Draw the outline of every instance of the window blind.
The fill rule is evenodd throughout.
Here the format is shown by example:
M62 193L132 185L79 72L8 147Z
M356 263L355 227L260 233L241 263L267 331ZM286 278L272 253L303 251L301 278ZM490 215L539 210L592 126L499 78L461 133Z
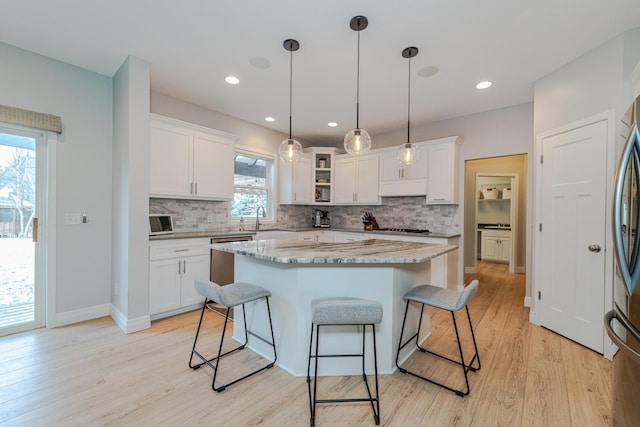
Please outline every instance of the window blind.
M38 129L60 133L62 132L61 125L61 117L50 114L41 113L23 109L2 105L0 105L0 122L2 122L24 126Z

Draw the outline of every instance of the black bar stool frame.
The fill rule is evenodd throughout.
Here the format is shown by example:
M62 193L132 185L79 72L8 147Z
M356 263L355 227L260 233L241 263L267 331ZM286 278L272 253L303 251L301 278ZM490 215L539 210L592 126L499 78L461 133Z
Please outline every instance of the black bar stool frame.
M435 305L430 305L429 303L419 299L413 299L405 297L407 301L401 331L398 349L396 357L396 365L400 372L408 374L446 389L455 393L461 397L467 396L470 392L468 377L468 371L475 372L480 370L481 366L477 344L466 300L471 298L475 294L475 290L469 289L468 291L474 293L471 295L463 295L464 293L460 293L461 297L466 297L464 304L475 351L470 363L466 364L464 360L464 356L455 315L455 311L460 309L456 307L442 307ZM425 377L401 367L398 363L400 351L414 339L417 347L421 352L431 354L440 358L461 366L463 370L466 388L465 390L458 390L447 385ZM459 361L434 352L420 346L419 339L425 305L432 307L450 311L452 318L460 357ZM409 307L411 301L417 302L421 304L421 309L417 332L409 338L403 344L402 340ZM477 281L469 286L474 285L477 289ZM452 294L454 291L443 290ZM477 362L477 366L472 365Z
M192 349L189 365L191 369L198 369L206 364L213 369L212 389L217 392L223 392L227 387L254 375L262 371L273 367L277 359L274 334L268 296L265 296L271 334L271 342L247 329L245 306L244 302L242 305L243 313L245 338L243 343L236 347L223 353L222 350L230 312L232 307L227 307L226 312L222 335L219 346L217 356L208 359L196 350L196 346L204 315L208 303L216 302L205 297L197 330ZM266 365L252 372L223 385L216 387L216 380L221 358L244 349L248 342L249 334L268 344L273 348L274 356L273 360ZM194 355L201 359L201 363L193 364Z
M312 324L310 338L308 367L307 378L310 406L310 423L311 427L315 425L316 404L320 403L338 403L361 402L370 402L374 417L374 421L376 425L380 425L379 387L378 378L375 324L370 323L368 324ZM367 391L368 397L360 398L331 399L317 399L318 358L335 358L337 357L362 357L362 377ZM362 353L350 354L319 354L319 339L320 327L331 326L363 326L362 331ZM365 371L365 361L366 327L371 326L373 343L374 357L375 397L373 397L371 391ZM313 386L312 392L310 373L312 359L315 359ZM315 353L312 354L314 334L314 326L315 328Z

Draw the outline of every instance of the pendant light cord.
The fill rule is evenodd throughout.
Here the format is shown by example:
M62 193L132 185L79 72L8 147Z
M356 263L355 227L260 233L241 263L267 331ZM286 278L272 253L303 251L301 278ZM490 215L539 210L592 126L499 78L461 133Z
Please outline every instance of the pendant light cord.
M407 114L408 118L407 123L407 143L410 143L410 120L411 88L411 58L409 58L408 77L408 101Z
M289 99L290 103L289 116L289 138L291 141L292 137L292 84L293 64L292 66L293 58L293 50L291 50L290 53L290 94Z
M360 60L360 29L356 32L358 33L357 50L357 96L356 117L356 128L359 129L359 82Z

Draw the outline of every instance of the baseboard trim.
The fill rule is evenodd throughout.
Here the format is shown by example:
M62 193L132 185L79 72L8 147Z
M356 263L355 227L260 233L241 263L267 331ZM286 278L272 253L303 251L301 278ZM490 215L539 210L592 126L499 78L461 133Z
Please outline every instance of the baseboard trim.
M524 307L526 307L530 308L531 307L531 303L532 301L530 296L525 296L524 301Z
M137 318L132 319L128 319L122 312L118 310L115 306L111 305L110 308L110 315L114 321L120 328L125 334L131 333L150 328L151 324L150 316L148 315L141 316Z
M102 304L104 305L99 305L76 310L56 314L55 319L55 323L56 327L77 323L102 317L109 316L109 310L110 304Z
M473 274L477 273L477 268L475 267L465 267L465 274Z
M526 267L520 266L514 268L514 272L520 274L526 274Z

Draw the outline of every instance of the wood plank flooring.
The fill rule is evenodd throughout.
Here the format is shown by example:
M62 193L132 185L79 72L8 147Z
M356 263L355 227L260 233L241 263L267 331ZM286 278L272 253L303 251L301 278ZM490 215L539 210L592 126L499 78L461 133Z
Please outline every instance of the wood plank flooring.
M192 372L187 363L199 315L198 311L152 322L151 329L125 336L109 317L49 330L43 329L0 338L0 425L21 426L122 425L211 426L304 426L309 424L308 398L305 378L296 378L276 367L218 393L211 391L211 370L204 368ZM524 275L509 274L505 265L479 262L479 273L466 277L466 283L475 278L480 281L479 292L469 305L482 363L481 371L470 373L471 394L465 398L401 373L380 377L381 399L381 425L391 426L611 426L611 363L595 352L528 322L529 310L522 306L525 292ZM319 405L316 426L374 426L370 407L364 404ZM410 366L461 386L463 382L459 367L418 352L407 361ZM455 355L456 347L449 312L433 312L432 335L426 343L430 348ZM329 377L321 379L319 386L335 395L363 394L362 381L358 378ZM223 368L242 369L262 361L248 349L230 359L223 360ZM213 332L221 332L222 317L209 313L206 336L214 342ZM466 316L461 311L458 317L461 330L467 330ZM473 351L467 344L465 354Z

